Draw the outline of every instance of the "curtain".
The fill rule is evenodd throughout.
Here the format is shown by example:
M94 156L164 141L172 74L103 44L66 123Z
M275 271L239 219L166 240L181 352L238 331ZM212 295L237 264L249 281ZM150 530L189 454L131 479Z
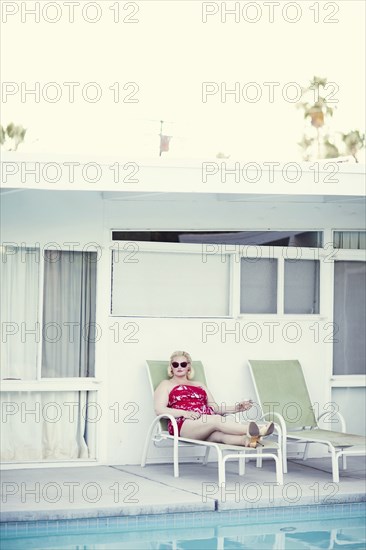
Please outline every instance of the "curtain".
M334 247L342 249L359 249L366 250L366 232L362 231L334 231Z
M1 354L1 378L36 379L37 375L37 346L40 336L40 330L38 322L39 278L39 250L35 249L15 247L2 247L1 254L1 321L2 331Z
M94 376L94 368L95 360L94 345L97 335L95 319L96 299L96 265L97 253L60 251L49 250L45 252L44 277L43 333L42 352L42 377L83 377Z
M2 392L1 421L1 461L8 461L68 460L73 459L84 459L90 456L85 437L87 392Z
M338 375L350 375L365 374L365 364L366 348L365 343L366 321L366 263L359 261L336 261L334 265L334 319L335 329L333 349L333 374Z
M46 251L44 259L43 349L42 377L85 377L94 375L94 345L96 338L95 310L96 306L96 253ZM84 459L90 457L86 440L88 392L84 391L52 392L28 391L4 392L0 393L2 398L1 417L1 459L7 461L30 461ZM39 249L4 247L2 251L1 274L1 319L2 323L1 378L37 379L37 350L40 345L41 334L38 317L39 303ZM93 440L94 433L92 428L89 439Z

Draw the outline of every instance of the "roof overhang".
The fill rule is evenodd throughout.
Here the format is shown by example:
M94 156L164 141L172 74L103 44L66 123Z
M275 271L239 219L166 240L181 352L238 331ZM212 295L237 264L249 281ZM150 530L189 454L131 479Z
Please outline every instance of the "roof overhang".
M221 201L245 201L318 202L361 202L365 196L365 165L338 162L334 160L309 163L290 162L286 163L267 162L259 163L221 159L205 160L135 160L101 158L97 159L43 155L25 155L7 152L2 155L1 169L3 193L11 193L20 190L92 191L102 193L104 200L134 200L143 199L174 200L188 198L210 198Z

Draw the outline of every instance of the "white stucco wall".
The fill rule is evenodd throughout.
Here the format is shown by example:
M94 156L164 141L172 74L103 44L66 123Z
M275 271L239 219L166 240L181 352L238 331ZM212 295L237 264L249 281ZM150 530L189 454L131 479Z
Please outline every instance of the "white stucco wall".
M314 342L314 333L310 328L314 321L298 321L298 328L290 327L287 320L280 321L280 325L275 327L274 340L270 341L270 331L265 319L256 322L258 326L246 330L247 321L240 321L240 337L236 339L234 334L225 334L225 330L233 330L236 320L218 321L219 331L204 343L202 336L202 320L165 319L137 319L138 331L134 336L138 343L115 343L110 339L109 349L108 400L109 404L120 403L120 423L109 422L109 445L108 460L119 464L122 460L128 463L138 462L142 449L145 434L154 416L152 396L149 387L144 363L146 359L168 359L171 352L177 349L188 350L194 359L200 359L205 366L208 384L217 401L231 404L246 397L255 398L255 392L250 378L247 359L299 359L303 365L313 401L321 403L321 407L328 401L327 384L329 377L327 366L327 344ZM126 320L120 319L120 334L126 334L123 330ZM123 406L127 403L135 403L124 410ZM112 420L114 413L110 412L108 417ZM126 415L135 412L131 418ZM324 325L324 320L320 320L320 325ZM137 418L136 424L131 422Z
M153 416L151 394L145 370L145 359L167 359L174 349L185 349L204 363L210 388L218 401L234 402L238 398L255 397L246 362L250 358L298 358L303 365L313 401L320 403L320 408L329 400L330 344L322 340L330 333L323 328L331 319L329 308L325 318L299 319L300 339L295 342L294 332L285 326L290 319L275 319L281 324L275 327L275 338L271 342L269 327L263 324L274 319L263 316L256 321L262 334L256 343L252 332L242 335L249 318L226 320L226 327L233 330L236 322L240 323L240 338L237 342L234 335L223 337L220 323L218 334L202 341L202 323L210 320L109 318L110 276L110 229L214 229L329 230L333 228L348 229L362 229L364 212L363 205L348 198L325 203L323 198L307 200L293 196L290 202L281 202L279 198L250 197L248 202L232 202L218 199L215 195L205 196L182 195L178 198L159 196L143 196L134 200L103 200L102 193L87 191L43 191L25 190L4 195L2 199L2 241L33 246L39 242L41 247L54 241L64 248L66 243L80 243L80 248L95 242L103 248L98 268L97 320L102 328L102 337L97 346L97 376L102 381L101 404L103 413L99 426L99 455L102 462L120 464L138 463L148 425ZM137 325L133 338L136 342L126 341L130 330L127 324L132 321ZM313 323L319 322L320 342L315 341ZM119 327L119 341L115 342L116 322Z

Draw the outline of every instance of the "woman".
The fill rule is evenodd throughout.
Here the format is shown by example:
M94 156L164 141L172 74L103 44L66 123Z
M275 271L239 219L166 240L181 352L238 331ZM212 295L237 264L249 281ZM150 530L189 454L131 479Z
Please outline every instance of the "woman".
M231 445L237 445L255 448L259 443L260 438L273 433L274 427L273 422L260 428L255 422L244 424L223 418L222 415L251 409L252 401L245 401L232 406L218 406L209 390L202 384L193 380L194 374L191 357L186 351L176 351L171 355L168 373L170 380L163 380L156 389L154 399L156 415L169 414L176 418L179 435L185 438L204 440ZM173 435L173 425L169 419L168 424L169 433Z

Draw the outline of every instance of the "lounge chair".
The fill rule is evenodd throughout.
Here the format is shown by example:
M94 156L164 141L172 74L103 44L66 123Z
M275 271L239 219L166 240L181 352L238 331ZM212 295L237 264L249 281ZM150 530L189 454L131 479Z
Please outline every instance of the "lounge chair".
M179 446L183 445L198 446L206 447L206 452L203 458L202 462L205 466L208 460L209 452L212 447L216 450L218 459L218 483L220 488L225 482L225 469L226 461L230 459L239 459L239 474L243 476L245 469L245 459L249 457L257 458L257 466L261 466L261 458L274 458L276 466L276 480L278 484L283 484L281 446L274 441L266 439L262 440L263 446L254 449L245 447L220 444L212 442L179 437L178 434L178 427L175 419L172 415L166 414L156 416L152 422L148 431L144 447L141 463L142 468L146 465L148 452L151 441L157 446L163 441L170 440L173 442L173 454L174 476L179 478ZM149 361L147 363L148 373L152 391L153 393L161 381L168 378L167 373L168 361ZM206 379L203 366L199 360L192 363L195 373L194 381L199 381L206 385ZM168 418L172 421L174 429L174 435L169 435L167 428Z
M317 420L314 413L301 365L298 360L249 360L250 370L258 398L258 402L262 410L264 418L274 420L280 424L282 433L282 442L283 472L287 473L287 440L293 440L306 443L303 459L307 459L309 443L316 443L326 445L331 455L333 481L339 483L339 466L338 459L342 456L344 470L346 466L346 456L354 455L365 456L366 437L346 433L345 421L340 413L334 413L339 415L342 432L323 429L319 427L318 422L324 415L330 413L323 413Z

